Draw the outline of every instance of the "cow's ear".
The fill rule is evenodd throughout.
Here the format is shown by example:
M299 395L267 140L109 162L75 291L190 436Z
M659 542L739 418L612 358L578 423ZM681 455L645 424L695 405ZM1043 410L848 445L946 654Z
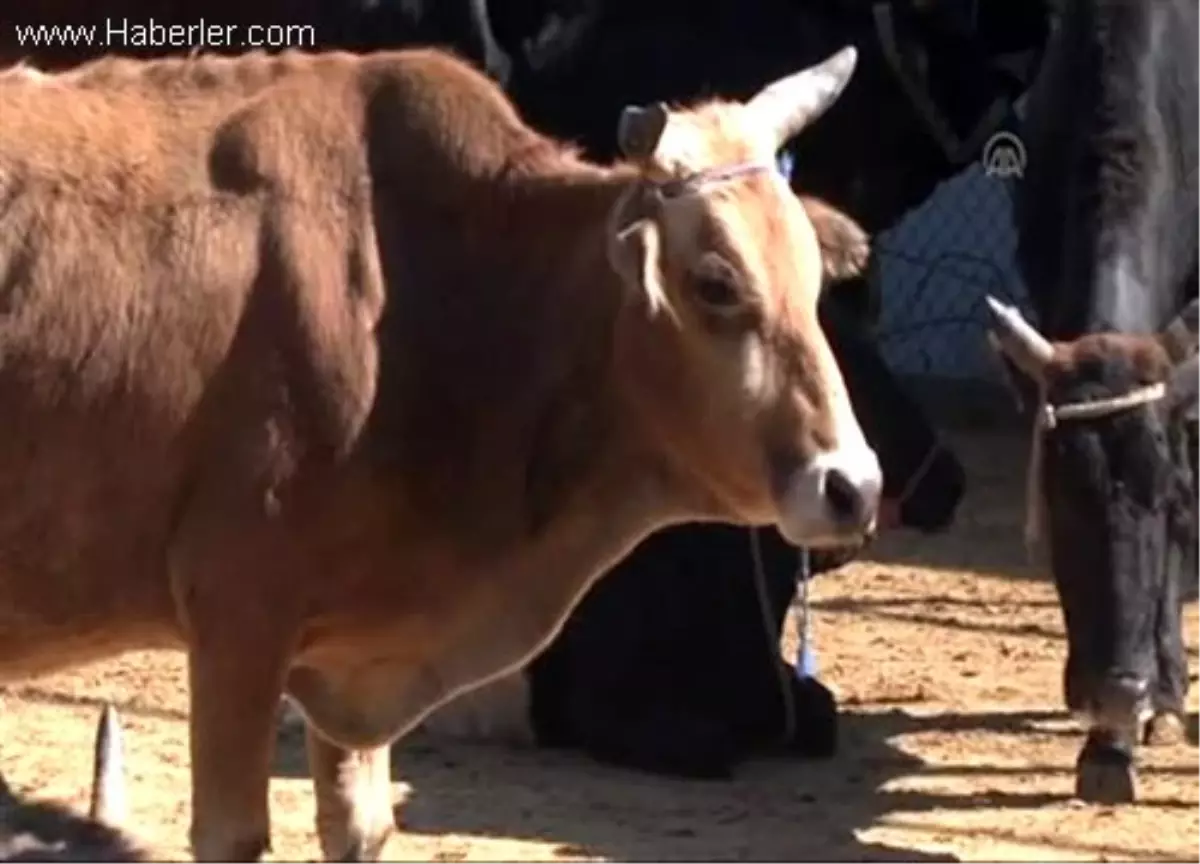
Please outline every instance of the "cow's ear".
M661 260L661 240L658 225L642 197L642 190L633 190L619 201L610 217L608 245L608 257L611 265L627 285L645 298L652 314L662 310L671 311L664 287Z
M1166 403L1172 412L1184 412L1193 406L1200 398L1200 354L1193 354L1190 358L1174 368L1166 382Z
M798 198L805 210L814 229L822 257L822 268L826 280L834 282L848 279L864 274L870 255L870 243L868 235L852 218L819 199L799 194Z

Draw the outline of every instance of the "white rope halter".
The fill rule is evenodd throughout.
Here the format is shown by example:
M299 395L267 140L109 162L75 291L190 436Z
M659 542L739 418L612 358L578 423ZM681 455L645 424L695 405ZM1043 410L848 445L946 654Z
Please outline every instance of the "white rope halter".
M1024 532L1027 551L1031 558L1037 559L1045 525L1045 501L1040 485L1045 433L1054 429L1063 421L1101 418L1163 400L1167 392L1166 384L1160 382L1139 388L1116 397L1056 406L1048 403L1045 387L1040 388L1039 405L1034 422L1026 487L1027 515Z

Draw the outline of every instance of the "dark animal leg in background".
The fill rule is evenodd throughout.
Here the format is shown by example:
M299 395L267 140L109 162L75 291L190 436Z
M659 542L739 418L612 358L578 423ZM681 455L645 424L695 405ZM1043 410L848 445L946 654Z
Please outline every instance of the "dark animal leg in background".
M1200 563L1197 552L1197 536L1200 532L1200 506L1197 506L1197 495L1200 488L1200 424L1188 422L1185 427L1186 459L1190 474L1190 486L1188 496L1190 533L1186 542L1181 575L1182 583L1181 602L1191 602L1200 597Z
M1188 685L1186 651L1182 636L1182 581L1186 574L1179 572L1186 567L1188 556L1176 541L1168 544L1168 566L1158 605L1154 636L1157 668L1151 696L1154 713L1146 728L1145 744L1164 745L1182 743L1185 734L1183 719L1184 702Z
M1186 507L1187 512L1177 519L1177 512L1169 513L1169 532L1184 536L1168 536L1165 586L1156 611L1155 634L1156 674L1151 693L1154 714L1145 731L1145 743L1152 745L1168 745L1182 743L1185 737L1184 708L1188 685L1186 654L1181 625L1183 603L1196 596L1197 564L1196 548L1197 428L1195 424L1187 423L1181 444L1185 451L1176 455L1176 459L1186 473L1187 487L1181 498L1168 505L1174 508Z

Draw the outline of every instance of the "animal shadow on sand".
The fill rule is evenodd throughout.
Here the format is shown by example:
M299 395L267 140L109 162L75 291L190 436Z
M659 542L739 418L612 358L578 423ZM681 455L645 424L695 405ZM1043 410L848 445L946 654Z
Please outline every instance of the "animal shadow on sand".
M90 819L68 807L54 802L30 800L15 793L0 775L0 862L130 862L151 860L133 841L121 831Z
M840 754L827 762L768 757L743 763L733 781L683 781L603 766L572 753L436 741L418 733L393 750L393 780L411 787L406 800L396 808L397 824L407 833L432 836L451 835L529 840L552 844L556 854L570 857L638 861L758 860L877 861L958 861L954 855L860 840L857 833L886 822L888 814L999 808L1030 811L1067 801L1065 794L1038 791L961 793L887 788L888 781L902 777L1008 773L1017 770L1034 774L1074 774L1072 765L1029 765L1016 769L977 762L931 765L891 744L891 740L908 734L972 732L1015 736L1077 733L1059 725L1063 715L1057 711L1011 711L916 715L895 706L883 711L860 712L848 704L843 709ZM276 769L279 776L307 777L302 731L281 728ZM1188 732L1194 742L1198 718L1188 715ZM1181 801L1147 802L1169 807L1195 806Z
M957 861L954 855L861 841L856 834L894 811L967 810L982 806L1030 809L1061 801L1061 796L1034 792L979 795L885 789L889 780L902 776L991 770L982 765L932 767L888 742L897 736L920 731L977 729L1002 734L1023 734L1059 715L1053 712L950 714L921 718L899 709L858 713L849 705L842 715L840 755L825 762L768 757L743 763L733 781L683 781L598 765L577 754L487 745L435 742L419 732L393 750L393 779L411 787L406 802L396 807L397 823L408 833L437 836L446 834L531 840L553 844L558 855L635 861L758 860L891 861ZM301 730L280 730L276 772L289 778L306 776ZM1059 770L1040 765L1031 771Z

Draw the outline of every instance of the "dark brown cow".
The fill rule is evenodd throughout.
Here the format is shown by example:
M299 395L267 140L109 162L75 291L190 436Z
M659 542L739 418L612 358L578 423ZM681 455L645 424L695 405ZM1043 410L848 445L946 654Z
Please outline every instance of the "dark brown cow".
M4 779L0 776L0 861L87 862L149 860L142 849L122 832L121 828L127 819L122 734L118 715L112 706L105 706L98 721L94 756L95 766L89 816L85 818L57 804L23 800L10 789Z
M874 529L881 481L877 458L864 441L815 311L823 270L844 274L866 258L862 235L840 214L811 202L813 218L774 169L775 150L836 100L855 66L850 48L740 104L711 102L688 110L629 108L620 119L627 164L602 169L527 127L491 80L440 51L101 61L50 77L21 71L0 78L0 382L5 432L0 441L0 678L28 675L137 648L180 647L189 653L193 852L202 860L253 860L269 846L268 783L277 702L285 691L305 713L321 843L327 858L376 857L392 826L387 746L455 694L517 667L549 641L589 584L654 529L691 519L777 526L792 543L818 547L857 542Z

